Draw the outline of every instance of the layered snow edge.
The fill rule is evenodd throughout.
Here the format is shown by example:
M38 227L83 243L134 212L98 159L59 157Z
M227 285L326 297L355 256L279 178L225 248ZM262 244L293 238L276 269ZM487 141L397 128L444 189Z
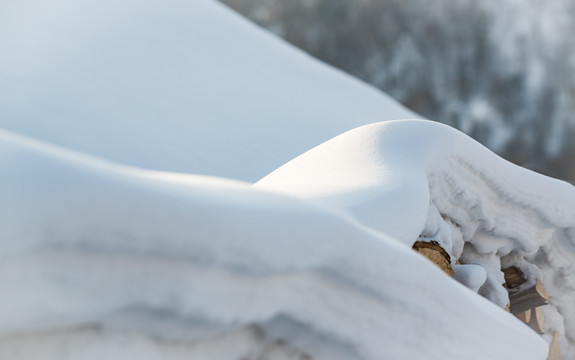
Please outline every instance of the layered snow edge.
M44 358L89 357L99 353L124 359L138 358L144 343L148 348L169 347L174 359L184 356L178 349L194 349L205 357L228 358L234 350L250 357L270 341L283 340L289 354L305 354L315 359L445 358L502 359L512 356L527 359L543 359L548 347L535 333L505 312L448 277L400 241L363 222L360 216L323 204L223 179L160 173L122 167L3 132L0 136L1 197L0 224L3 245L0 255L0 285L3 295L0 301L0 357L27 359L25 350L32 340L45 345ZM388 125L410 130L432 126L408 121ZM200 348L207 340L217 344L228 341L239 346ZM105 348L77 346L85 338L95 340L89 344L107 344ZM412 226L417 216L405 218L404 227ZM244 345L246 337L261 347ZM425 199L425 213L429 208L429 196ZM408 201L413 193L401 193Z
M551 298L550 305L542 307L547 320L544 336L549 342L554 331L560 334L562 348L568 356L572 356L575 336L575 307L573 302L575 285L575 253L571 250L575 241L575 189L570 184L532 172L503 160L467 136L447 126L427 121L393 121L369 125L353 130L325 143L293 160L261 180L255 186L309 199L340 210L367 226L393 236L407 245L412 245L416 240L437 241L450 255L456 275L463 283L503 308L510 303L508 294L503 285L505 281L501 269L516 265L527 277L524 287L533 286L537 278L543 281Z

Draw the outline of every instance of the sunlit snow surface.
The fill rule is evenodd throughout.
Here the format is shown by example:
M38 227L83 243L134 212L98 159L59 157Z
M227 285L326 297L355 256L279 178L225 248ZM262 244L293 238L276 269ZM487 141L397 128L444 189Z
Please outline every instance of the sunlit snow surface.
M364 126L337 137L292 160L257 183L256 188L272 190L308 199L338 210L377 231L387 234L409 246L418 238L438 241L453 257L468 265L453 265L461 281L503 308L509 301L501 269L514 265L520 268L528 278L525 287L534 285L537 278L542 279L551 297L551 305L542 308L547 320L545 326L548 335L555 331L572 339L575 335L575 256L573 249L575 241L575 188L570 184L534 173L505 161L465 135L449 127L427 121L395 121ZM563 338L563 350L573 352L571 345Z
M3 132L0 138L0 231L2 243L0 255L0 359L180 359L189 356L205 359L269 358L358 359L434 359L455 358L478 359L544 359L548 347L538 336L511 315L456 282L404 244L346 214L309 201L254 188L249 185L223 179L167 174L121 167ZM423 230L419 205L409 188L404 190L406 204L391 203L373 208L398 207L398 211L413 211L403 216L403 227ZM424 124L405 122L404 142L419 127L422 134L432 135ZM374 141L385 125L375 125L369 136ZM387 171L402 172L403 164ZM408 157L418 163L416 150Z
M209 0L84 0L20 0L0 2L0 127L46 141L120 163L159 170L221 176L254 182L279 166L320 143L355 127L373 122L401 118L414 118L414 114L377 90L316 60L262 30L217 2Z
M574 355L565 335L575 338L573 308L573 187L507 164L465 136L443 126L425 122L397 122L370 125L345 134L305 154L254 185L233 180L144 170L123 165L219 176L254 181L321 142L360 125L413 115L384 95L286 45L212 1L58 0L54 1L25 0L0 2L0 129L0 149L0 359L275 359L545 359L548 344L500 307L506 299L500 288L499 262L521 266L532 281L542 275L553 305L545 307L548 329L561 333L563 354ZM418 237L437 240L469 265L455 266L457 283L409 248ZM65 147L59 148L26 138L17 133Z

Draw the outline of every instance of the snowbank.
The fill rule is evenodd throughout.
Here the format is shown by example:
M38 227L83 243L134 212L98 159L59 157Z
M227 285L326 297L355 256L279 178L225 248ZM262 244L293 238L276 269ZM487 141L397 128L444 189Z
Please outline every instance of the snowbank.
M242 183L215 178L158 173L117 166L29 140L7 132L0 132L0 198L0 292L0 358L25 359L68 359L113 357L119 359L179 359L190 354L212 359L251 356L266 349L295 358L305 353L315 359L434 359L455 358L478 359L544 359L547 348L539 337L513 317L444 275L441 271L406 246L349 218L303 200L256 189Z
M0 127L12 131L117 162L151 169L221 176L254 182L294 157L338 134L364 124L388 119L411 118L416 116L377 90L316 60L260 29L215 1L201 0L187 1L89 0L80 2L69 0L23 0L0 2Z
M575 339L575 254L572 250L575 240L575 190L572 185L534 173L503 160L464 134L444 125L427 121L395 121L364 126L341 135L294 159L255 184L256 188L271 190L312 200L348 215L376 231L390 235L408 245L413 244L418 238L438 241L450 254L454 263L457 258L464 264L481 265L486 273L476 266L454 266L463 282L503 308L509 301L507 292L501 285L504 281L501 269L515 264L529 277L526 286L534 285L536 279L541 277L551 298L551 304L542 308L548 320L545 325L548 335L555 331L562 335L562 349L568 358L575 356L575 350L571 339Z

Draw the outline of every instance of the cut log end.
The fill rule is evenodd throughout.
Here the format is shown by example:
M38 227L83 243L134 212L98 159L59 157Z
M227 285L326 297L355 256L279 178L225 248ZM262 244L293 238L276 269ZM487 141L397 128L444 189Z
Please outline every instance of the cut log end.
M421 241L414 242L413 249L430 260L443 270L447 274L452 277L454 276L454 272L451 263L451 257L437 242L433 241L429 242Z
M508 289L513 289L518 287L526 281L523 272L518 268L514 266L510 267L502 270L505 280L504 286Z
M537 279L535 284L536 292L541 296L543 300L547 302L549 300L549 296L543 284L540 279Z
M553 332L553 336L552 340L550 344L547 360L561 360L561 356L559 340L557 332Z
M515 315L517 318L527 324L531 321L532 311L531 309L530 309L523 312L516 314Z
M545 318L542 311L540 307L538 307L531 310L532 315L529 321L527 322L530 327L535 331L540 334L544 334L544 330Z

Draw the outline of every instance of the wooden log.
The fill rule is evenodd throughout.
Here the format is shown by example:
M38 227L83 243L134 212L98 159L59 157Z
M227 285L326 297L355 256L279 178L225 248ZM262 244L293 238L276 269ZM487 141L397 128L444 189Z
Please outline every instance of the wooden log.
M530 309L528 310L514 315L516 316L516 317L525 323L528 324L530 323L532 315L532 310Z
M526 281L523 272L518 268L514 266L510 267L502 270L504 274L505 281L504 286L508 289L513 289L518 287Z
M510 311L514 314L518 314L533 308L544 305L548 304L549 297L548 296L543 285L538 278L535 285L527 289L510 294Z
M545 319L542 311L540 307L538 307L531 310L532 316L531 316L529 321L526 322L533 330L540 334L544 334L544 325Z
M557 332L553 332L553 337L549 347L549 351L548 355L547 360L561 360L561 357L560 346Z
M413 244L413 249L420 253L422 255L426 257L434 263L450 276L453 277L454 273L453 269L451 265L451 258L449 254L435 241L425 242L427 241L418 241Z

